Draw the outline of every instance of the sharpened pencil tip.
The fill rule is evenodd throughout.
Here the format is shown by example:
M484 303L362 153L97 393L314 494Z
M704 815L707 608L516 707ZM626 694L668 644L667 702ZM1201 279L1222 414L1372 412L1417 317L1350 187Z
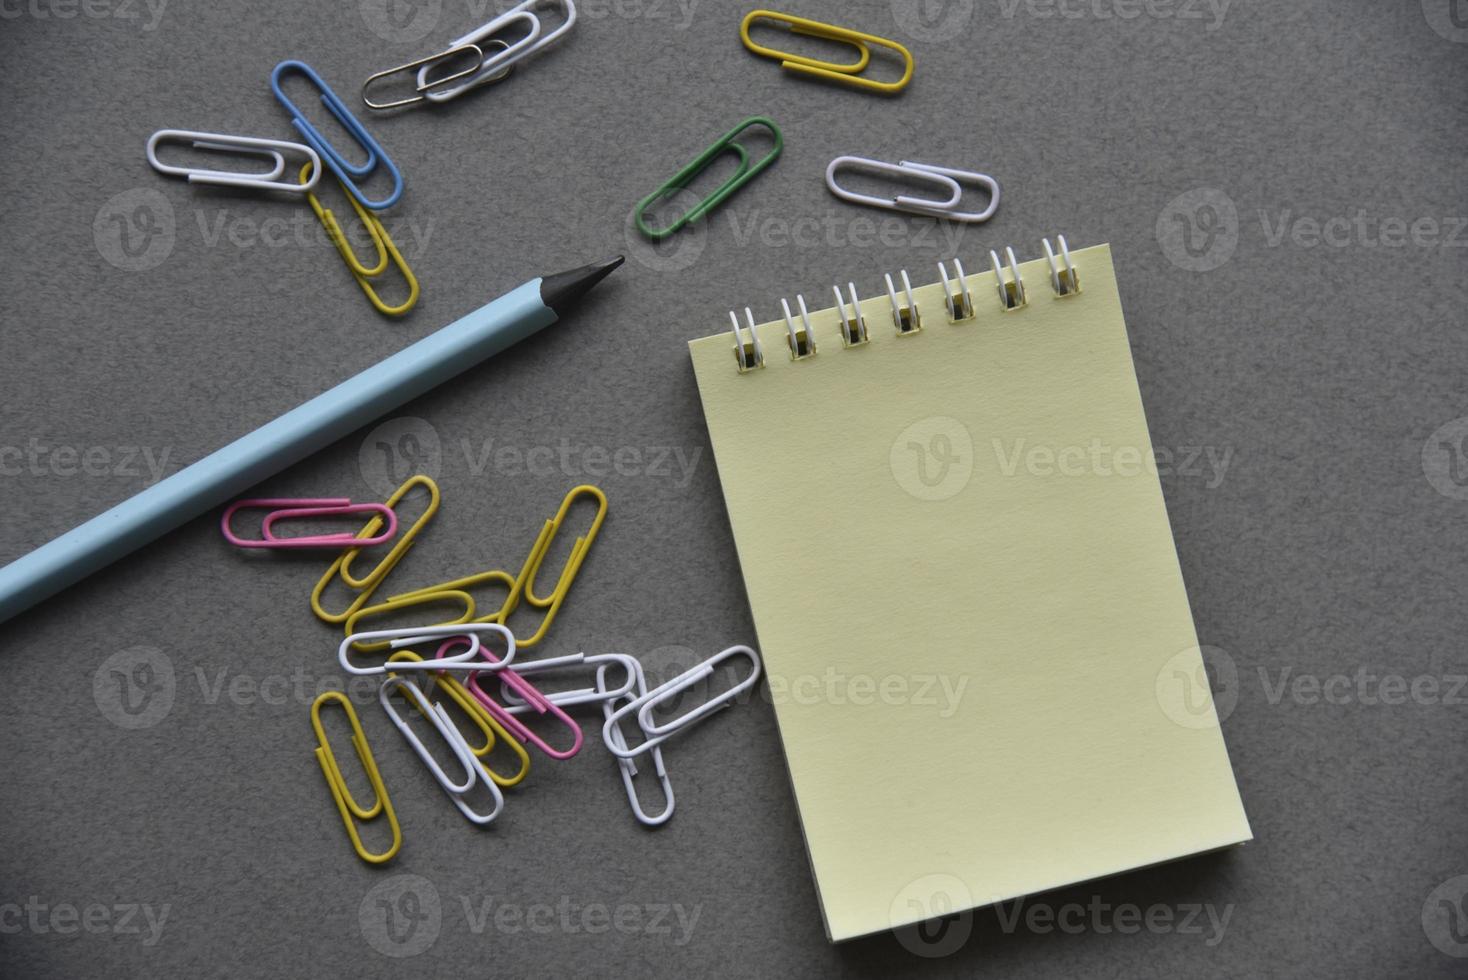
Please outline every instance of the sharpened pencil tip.
M560 317L576 304L586 293L624 263L625 258L622 254L610 259L564 272L542 277L540 289L542 301Z

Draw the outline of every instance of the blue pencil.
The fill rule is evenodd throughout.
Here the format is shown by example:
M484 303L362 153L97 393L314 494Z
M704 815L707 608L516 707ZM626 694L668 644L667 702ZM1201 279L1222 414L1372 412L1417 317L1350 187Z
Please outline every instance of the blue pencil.
M623 262L621 258L531 280L37 549L0 569L0 623L339 439L368 422L426 392L477 363L555 323L584 294Z

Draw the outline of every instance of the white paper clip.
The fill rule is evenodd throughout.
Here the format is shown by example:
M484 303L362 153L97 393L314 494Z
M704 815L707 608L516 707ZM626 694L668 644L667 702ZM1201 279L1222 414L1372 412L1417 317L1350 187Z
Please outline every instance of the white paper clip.
M752 648L745 646L734 646L718 653L638 699L637 715L640 726L651 736L668 736L682 731L713 712L728 706L742 692L754 686L759 678L762 666L759 656ZM672 720L658 724L652 721L652 713L661 701L666 700L712 675L719 664L728 659L743 656L753 665L749 676L722 693L693 708Z
M996 212L1000 195L999 186L992 177L980 173L908 161L894 164L858 156L846 155L835 157L827 167L825 178L828 189L839 198L854 203L968 223L981 222L989 219ZM901 195L881 197L857 192L841 187L837 181L837 173L843 167L935 184L947 195L946 199ZM981 185L989 193L989 201L982 211L959 211L958 205L963 192L962 184Z
M1002 307L1007 310L1018 309L1026 304L1025 288L1013 249L1006 247L1005 251L1007 256L1012 280L1006 281L998 254L990 249L991 264L997 280L997 286Z
M184 177L191 183L279 191L300 194L314 189L322 169L320 157L315 150L303 144L277 140L184 130L166 129L153 132L146 145L147 160L154 169L163 174ZM264 173L233 172L178 166L164 163L158 158L157 147L164 141L190 142L197 148L264 157L273 161L271 170ZM281 180L287 169L284 155L287 151L307 158L311 164L310 175L304 184L289 178Z
M340 643L338 657L342 668L349 673L360 676L419 671L451 670L456 671L495 671L503 669L515 659L516 646L512 632L502 625L494 623L459 623L412 627L404 627L360 632L349 635ZM434 640L445 641L461 636L467 640L467 651L446 657L411 661L395 661L367 667L352 664L350 656L353 646L359 642L387 640L389 649L398 649ZM497 654L498 662L488 662L479 657L482 645L479 634L492 634L504 639L506 651L503 655Z
M1073 265L1065 238L1062 234L1057 237L1065 269L1058 267L1056 256L1048 238L1042 239L1042 243L1050 269L1052 287L1058 297L1072 296L1080 291L1077 271Z
M838 312L840 318L844 346L850 347L868 343L867 328L854 284L849 282L848 286L851 310L849 314L839 286L833 286Z
M542 659L517 664L512 669L515 674L525 676L582 665L596 665L596 684L592 687L556 692L540 692L546 701L561 707L602 702L629 695L636 683L637 662L634 658L621 654L578 654ZM501 703L509 714L520 714L541 710L527 702L505 683L501 674ZM627 680L621 685L609 688L604 686L605 670L612 664L620 665Z
M945 291L949 320L956 321L970 318L975 314L972 299L961 262L955 257L954 262L956 271L957 289L950 281L945 263L941 261L938 264Z
M750 336L750 342L744 341L738 318L734 312L729 311L734 333L736 360L741 373L765 366L762 346L757 333L752 312L749 307L745 307L745 314Z
M494 80L521 60L545 49L561 40L576 22L577 14L573 0L526 0L450 43L438 60L458 49L473 45L484 48L494 39L493 35L505 30L517 22L527 25L527 34L484 57L477 72L452 87L444 88L442 84L453 79L442 78L430 83L429 75L434 64L426 64L418 69L416 89L430 102L439 103L455 98L480 85ZM542 22L532 9L538 5L553 5L558 3L564 4L566 20L548 33L541 34Z
M504 808L504 797L496 784L484 772L461 734L441 704L430 702L415 682L392 674L386 678L379 689L379 700L391 720L459 810L472 822L482 825L492 822ZM463 782L454 782L388 699L393 688L401 691L427 719L443 739L464 771ZM486 787L495 802L493 810L486 814L475 812L463 798L472 790L476 782ZM419 662L402 661L393 663L394 667L419 667Z
M620 758L631 758L648 751L716 711L728 707L737 696L757 683L761 670L761 662L756 652L748 646L733 646L719 653L635 699L607 714L603 729L603 737L609 750ZM753 668L749 676L725 691L670 721L659 724L651 720L652 713L659 704L711 675L719 664L737 655L751 660ZM635 712L640 727L647 737L637 746L628 749L619 733L613 736L612 732L623 716Z
M675 803L674 793L667 772L660 747L655 745L650 749L654 772L666 802L664 808L658 814L649 814L643 807L637 793L634 778L639 771L633 759L619 756L628 747L619 725L613 723L602 733L609 750L618 755L617 764L631 808L637 820L647 826L658 826L668 821L673 814ZM636 694L629 699L635 701L647 695L646 679L639 662L632 660L635 676ZM604 719L611 720L615 712L614 698L602 701ZM598 667L598 686L605 686L605 674L607 667Z
M816 355L817 349L810 323L808 311L802 295L797 294L797 303L800 313L801 327L797 328L793 320L788 301L782 298L781 302L788 333L788 341L792 361Z
M900 303L890 273L884 276L891 303L894 327L899 335L910 335L921 330L921 315L914 298L911 283L906 270L901 270L901 275L906 302L906 306Z

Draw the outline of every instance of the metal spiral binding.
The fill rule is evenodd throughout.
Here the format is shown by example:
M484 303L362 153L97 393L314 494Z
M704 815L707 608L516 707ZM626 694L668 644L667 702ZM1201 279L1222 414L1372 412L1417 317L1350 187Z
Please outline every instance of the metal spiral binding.
M1005 251L1007 256L1012 279L1006 282L998 254L990 249L991 264L996 277L999 294L1003 310L1019 309L1026 304L1026 299L1024 285L1013 249L1006 246Z
M938 265L945 291L949 319L954 322L974 317L974 309L972 299L961 262L955 257L953 261L956 269L957 291L950 282L945 262L940 261Z
M735 338L734 352L740 373L764 367L764 353L755 326L753 315L749 307L744 307L751 340L747 343L743 340L737 315L730 310L730 316Z
M1004 262L997 251L988 251L1002 309L1007 312L1026 307L1028 297L1014 248L1003 248ZM898 336L909 336L922 330L922 318L907 270L900 270L901 288L899 292L891 274L884 274L894 328ZM855 284L848 281L846 295L838 284L832 287L844 348L866 345L871 340ZM1041 243L1049 268L1050 284L1057 298L1070 298L1080 293L1079 273L1063 235L1056 235L1057 249L1047 237ZM976 317L976 307L962 263L954 257L954 276L950 277L946 261L938 264L949 322L956 323ZM802 294L795 295L800 319L798 324L787 299L781 302L792 360L806 359L818 353L808 308ZM750 339L745 340L737 315L730 311L735 340L735 356L741 373L764 367L764 355L749 306L744 311Z
M798 330L794 323L788 301L782 298L781 302L788 333L788 340L792 361L816 355L817 350L806 304L801 294L797 294L797 301L802 325Z
M1056 235L1064 265L1063 270L1058 267L1056 256L1048 238L1041 240L1050 269L1051 284L1058 298L1073 296L1080 291L1077 271L1072 263L1065 237L1061 235Z
M848 282L852 313L848 314L839 286L832 286L836 300L838 313L840 318L844 345L850 347L868 343L867 329L854 283Z
M914 298L911 284L907 271L902 269L901 274L906 302L905 306L900 303L890 274L885 274L885 280L892 307L892 314L894 326L898 335L905 336L919 332L922 328L920 311Z

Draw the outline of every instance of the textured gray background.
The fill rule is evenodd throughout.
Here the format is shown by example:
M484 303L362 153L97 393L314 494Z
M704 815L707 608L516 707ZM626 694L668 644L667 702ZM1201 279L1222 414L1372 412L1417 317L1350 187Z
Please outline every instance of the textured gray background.
M797 11L902 38L917 54L917 80L894 101L799 81L741 50L738 5L587 4L571 38L507 82L446 107L368 121L408 178L389 223L425 285L418 309L401 322L373 315L303 207L282 199L193 188L150 172L142 148L151 130L173 126L292 138L266 77L278 59L308 59L352 105L365 75L427 52L488 16L482 3L421 1L384 20L381 2L131 4L5 3L0 27L4 412L0 425L0 559L16 557L153 481L129 447L141 447L170 472L529 277L630 249L633 259L578 317L404 409L393 437L436 466L446 502L398 582L515 562L587 464L622 448L625 472L601 477L612 512L545 652L616 649L643 655L658 676L753 635L685 348L739 305L773 316L780 295L822 296L849 277L867 294L903 265L927 282L936 260L1009 243L1032 258L1044 233L1112 244L1155 445L1181 455L1206 446L1227 468L1183 467L1162 477L1201 638L1215 653L1228 742L1257 842L1244 849L1037 897L1030 906L1207 906L1230 915L1224 935L1169 928L1116 935L1107 912L1074 935L974 914L933 944L883 935L832 949L825 940L766 696L732 710L669 749L679 814L655 834L634 824L604 750L538 768L492 830L467 826L375 708L361 711L405 828L404 852L385 870L352 858L312 757L306 695L289 688L334 678L333 636L304 603L320 561L234 554L205 517L5 625L0 737L6 763L0 822L0 974L13 977L389 975L405 964L470 975L558 973L829 975L1460 975L1467 952L1435 910L1464 895L1464 696L1446 697L1468 668L1462 439L1463 394L1465 37L1445 1L1140 6L1118 0L1054 7L1035 1L800 3ZM994 220L945 240L930 221L896 219L882 236L821 188L824 163L844 151L974 166L998 177L1005 197ZM629 206L739 118L757 112L785 126L785 156L710 223L659 253L626 238ZM272 494L378 494L386 463L366 430L260 487ZM174 680L133 727L118 725L116 674L145 658ZM112 910L79 929L57 907L168 906L155 942ZM389 937L374 889L414 888L430 918ZM1418 683L1402 704L1373 703L1384 674ZM647 464L667 447L694 462L687 477ZM499 448L556 450L531 473ZM1330 704L1308 685L1347 676Z

